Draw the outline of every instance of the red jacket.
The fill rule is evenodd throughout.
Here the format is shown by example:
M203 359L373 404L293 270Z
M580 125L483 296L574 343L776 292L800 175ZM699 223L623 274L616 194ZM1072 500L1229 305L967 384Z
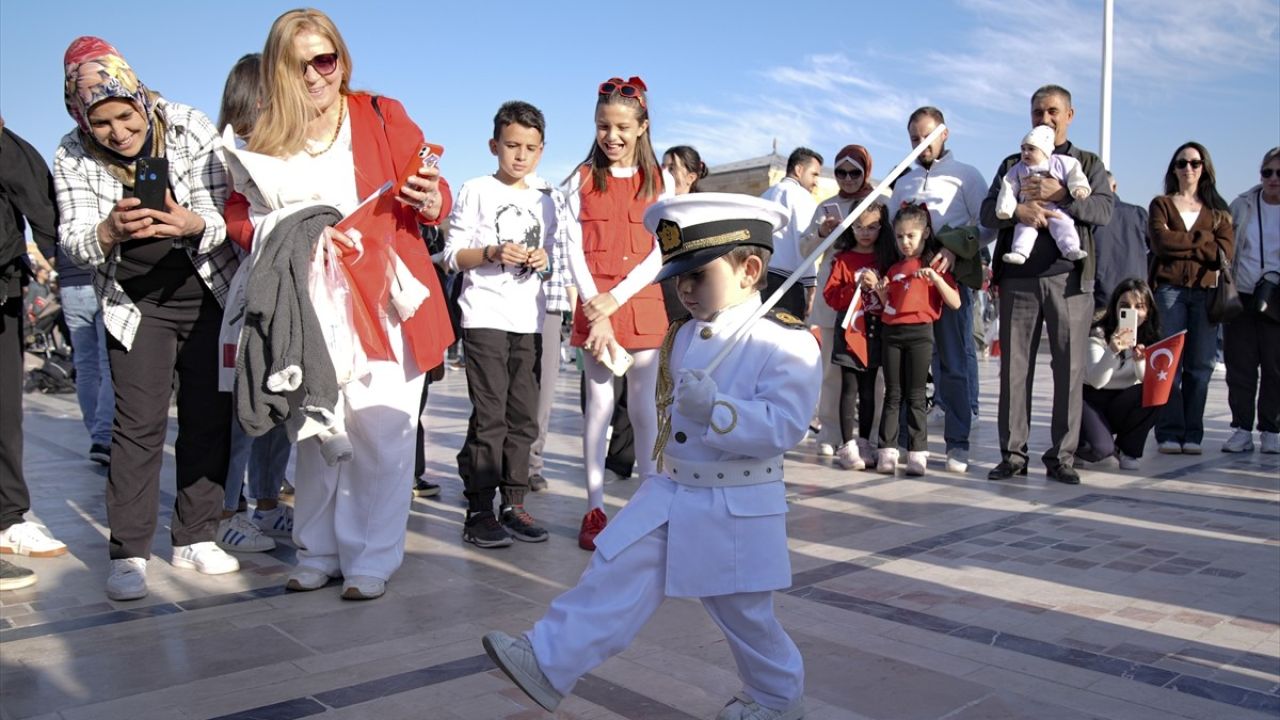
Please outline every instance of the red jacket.
M346 96L350 115L357 196L366 198L387 181L399 182L398 175L421 146L425 137L398 101L385 97L360 93ZM441 177L442 206L436 221L424 221L409 207L397 204L397 233L394 239L394 250L415 277L430 293L416 313L402 326L406 342L420 370L430 370L442 362L444 352L455 340L445 303L445 296L420 233L419 224L436 225L451 212L452 198L448 183ZM247 200L239 193L231 193L224 210L228 237L245 249L251 248L253 232ZM372 359L390 359L389 352L375 350L368 355ZM378 307L370 307L371 316L377 318Z

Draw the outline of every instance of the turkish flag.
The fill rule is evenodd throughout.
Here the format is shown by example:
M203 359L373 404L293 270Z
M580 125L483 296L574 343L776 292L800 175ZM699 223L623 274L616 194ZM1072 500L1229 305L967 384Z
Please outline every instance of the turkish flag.
M387 182L335 226L337 230L350 234L354 229L360 236L358 250L335 244L341 250L341 260L354 292L353 309L355 329L368 358L374 360L394 360L386 332L380 317L389 300L393 262L395 233L397 220L394 213L395 198L392 183Z
M915 277L915 273L924 267L918 256L904 260L892 266L887 274L888 280L886 305L883 311L885 315L891 316L908 313L926 312L929 307L929 292L933 284L926 279Z
M1166 404L1172 391L1174 379L1184 344L1186 331L1184 330L1157 343L1146 348L1144 357L1145 363L1143 382L1143 407L1154 407Z
M862 288L859 283L842 322L843 336L846 344L852 354L866 367L868 363L868 349L866 333L865 314L862 299Z

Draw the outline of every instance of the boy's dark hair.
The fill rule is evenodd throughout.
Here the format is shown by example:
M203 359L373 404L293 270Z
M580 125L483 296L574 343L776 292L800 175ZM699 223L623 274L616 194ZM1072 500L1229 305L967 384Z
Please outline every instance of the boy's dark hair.
M806 147L798 147L790 154L788 158L786 171L787 175L791 175L795 169L811 160L816 160L820 166L823 164L824 160L822 155L813 150Z
M941 245L931 223L931 216L925 203L904 203L894 217L894 227L896 228L898 224L910 220L922 222L928 231L928 237L924 238L922 250L920 256L922 262L928 264L941 249Z
M229 124L233 127L233 133L242 138L248 138L251 133L259 112L261 53L251 53L243 56L236 62L229 74L225 83L216 127L219 132Z
M537 130L540 136L545 140L545 119L543 113L536 107L529 103L522 101L508 101L503 104L495 115L493 123L493 140L499 140L503 129L508 125L516 124Z
M756 245L741 245L728 252L724 257L734 269L738 268L750 257L754 256L760 258L762 262L762 270L755 286L755 290L763 290L767 285L767 271L772 251Z

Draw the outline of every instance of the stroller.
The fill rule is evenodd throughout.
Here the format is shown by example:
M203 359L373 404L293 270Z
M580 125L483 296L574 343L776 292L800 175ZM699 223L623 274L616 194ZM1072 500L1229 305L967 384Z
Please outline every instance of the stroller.
M24 301L24 392L41 392L47 394L75 393L74 368L72 360L72 349L67 340L68 334L55 286L38 278L28 286Z

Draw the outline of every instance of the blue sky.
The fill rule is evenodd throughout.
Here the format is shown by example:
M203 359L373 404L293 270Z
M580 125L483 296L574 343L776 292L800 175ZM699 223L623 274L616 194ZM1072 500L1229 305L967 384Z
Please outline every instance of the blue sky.
M354 86L401 99L429 139L447 146L442 169L454 183L495 169L486 147L493 113L502 101L519 98L538 104L548 118L548 135L541 175L559 180L586 154L592 142L595 87L610 76L641 75L649 85L655 148L693 143L712 165L767 154L776 140L781 153L806 144L830 158L846 142L868 146L880 175L907 153L906 116L922 103L942 107L952 130L948 147L988 177L1029 128L1028 94L1043 83L1059 83L1074 92L1076 114L1070 137L1086 149L1099 149L1101 0L962 0L952 3L756 2L649 2L607 5L596 2L376 2L320 4L337 22L354 56ZM1169 158L1178 144L1192 138L1208 146L1217 167L1220 189L1228 200L1255 183L1262 153L1280 143L1280 3L1275 0L1124 0L1116 3L1112 163L1124 199L1144 205L1159 191ZM272 20L297 2L216 2L123 6L74 1L0 2L0 115L50 160L60 136L72 127L61 98L61 57L74 36L94 33L117 46L149 87L215 116L226 73L239 55L260 50Z

